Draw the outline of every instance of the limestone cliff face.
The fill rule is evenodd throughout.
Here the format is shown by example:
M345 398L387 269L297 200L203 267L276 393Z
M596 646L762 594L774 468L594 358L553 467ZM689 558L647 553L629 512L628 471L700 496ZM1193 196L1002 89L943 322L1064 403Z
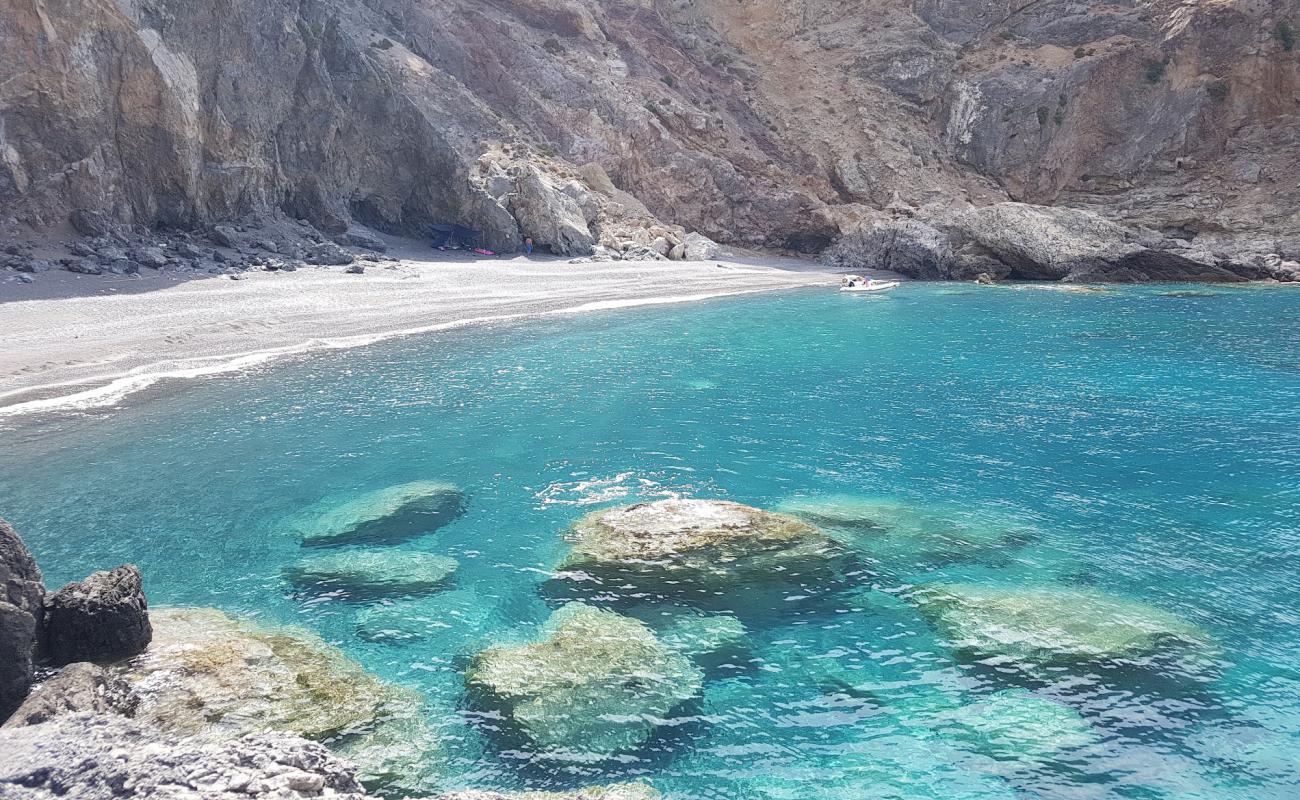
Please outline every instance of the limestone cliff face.
M0 0L0 215L40 226L60 226L77 210L98 211L121 223L186 227L276 209L334 232L353 218L391 231L415 231L436 220L484 228L492 245L508 250L530 234L569 252L664 221L736 243L814 251L890 206L981 205L1010 200L1084 207L1170 234L1281 236L1297 229L1300 170L1300 0L746 0Z

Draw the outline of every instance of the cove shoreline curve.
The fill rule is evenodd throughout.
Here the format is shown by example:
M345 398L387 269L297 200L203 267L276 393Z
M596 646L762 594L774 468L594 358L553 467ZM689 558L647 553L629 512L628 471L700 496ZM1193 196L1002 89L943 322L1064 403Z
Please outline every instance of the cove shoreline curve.
M777 290L832 285L839 279L814 263L783 260L779 268L754 260L687 262L607 262L576 264L560 259L503 259L470 261L454 257L437 259L405 259L395 264L368 265L365 275L345 274L341 269L307 268L287 273L248 272L239 282L218 276L130 294L54 298L0 303L0 329L5 329L6 345L0 352L0 420L32 413L113 406L129 395L163 381L238 372L280 358L315 351L363 346L386 339L531 318L692 301Z

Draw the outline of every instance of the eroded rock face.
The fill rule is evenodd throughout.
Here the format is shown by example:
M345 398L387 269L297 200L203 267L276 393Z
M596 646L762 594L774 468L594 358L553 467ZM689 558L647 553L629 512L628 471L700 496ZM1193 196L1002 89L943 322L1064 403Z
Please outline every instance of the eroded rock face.
M152 631L140 570L133 565L124 565L110 571L94 573L83 581L70 583L47 598L45 609L45 645L49 660L55 664L66 664L78 661L109 661L124 658L143 651L151 641Z
M0 155L0 212L43 226L72 222L93 236L125 223L198 225L278 209L338 236L355 220L389 231L421 232L429 222L456 222L483 230L491 248L511 251L527 234L569 253L587 237L568 202L511 204L510 189L472 179L478 158L509 146L559 184L569 168L596 166L610 183L585 182L606 203L630 208L623 193L664 220L726 242L817 250L872 208L942 199L981 204L1009 199L1089 207L1160 230L1279 233L1295 227L1298 65L1272 31L1295 12L1289 0L1189 4L884 2L847 6L837 0L640 4L619 0L581 0L544 7L530 0L507 0L486 13L477 0L424 4L408 1L235 2L220 9L173 0L149 4L75 1L57 16L17 0L6 0L0 20L0 84L13 87L0 104L6 135Z
M1093 663L1132 662L1167 651L1213 648L1209 635L1195 625L1147 604L1085 588L991 586L968 584L939 584L920 587L911 597L923 615L948 639L957 651L977 658L1001 656L1031 667Z
M604 610L573 602L554 613L544 626L538 642L516 647L493 647L477 655L465 673L466 686L478 703L503 713L507 725L542 751L557 757L602 757L636 748L648 740L658 720L667 719L676 707L698 694L704 675L687 658L658 640L644 623Z
M58 796L83 800L115 800L126 795L141 800L179 800L183 797L210 800L242 800L259 797L293 800L326 796L340 800L367 800L352 768L320 745L283 733L259 733L234 741L215 743L169 736L149 726L119 716L84 714L57 717L46 723L0 730L0 747L6 755L0 762L0 796L17 800L47 800Z
M777 583L795 581L830 572L842 565L843 549L816 527L796 518L727 501L683 499L671 499L594 512L576 522L567 536L574 546L558 567L561 574L578 574L610 582L619 580L665 592L697 592L748 583Z

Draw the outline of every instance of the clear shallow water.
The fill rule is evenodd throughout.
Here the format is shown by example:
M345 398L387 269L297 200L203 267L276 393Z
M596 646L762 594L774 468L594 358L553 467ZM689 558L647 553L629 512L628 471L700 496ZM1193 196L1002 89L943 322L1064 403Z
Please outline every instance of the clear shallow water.
M446 741L446 760L430 767L437 786L550 787L644 777L675 798L1292 798L1300 783L1300 295L1288 290L1132 288L1099 294L908 285L885 299L800 292L450 333L311 357L220 380L178 384L105 412L35 420L0 433L0 511L24 534L53 585L126 560L141 565L153 604L202 604L313 628L383 677L420 689ZM638 754L600 765L542 763L487 736L461 693L462 651L530 635L550 611L538 588L564 549L560 533L578 516L598 506L673 495L727 498L766 507L791 497L821 494L880 496L984 525L993 517L1034 533L980 553L903 553L852 576L856 586L821 600L734 601L754 640L754 663L712 676L701 698ZM1222 648L1217 662L1195 676L1071 669L1036 676L957 659L902 596L915 584L938 579L1088 586L1155 605L1204 627ZM410 644L365 642L355 632L362 603L294 591L280 570L303 554L284 520L315 502L424 478L454 482L469 494L468 513L434 534L399 546L453 556L462 564L446 599L459 610L436 639ZM1093 744L1033 757L973 745L967 735L913 712L940 696L975 705L1014 688L1065 703L1096 732ZM853 687L838 689L825 676L851 676Z

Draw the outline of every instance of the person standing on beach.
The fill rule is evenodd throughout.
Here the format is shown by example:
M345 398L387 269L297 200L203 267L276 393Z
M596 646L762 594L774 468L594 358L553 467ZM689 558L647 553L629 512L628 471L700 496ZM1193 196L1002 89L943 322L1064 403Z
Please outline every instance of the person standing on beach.
M526 254L532 255L534 246L534 240L530 237L525 237L524 242L524 247Z

